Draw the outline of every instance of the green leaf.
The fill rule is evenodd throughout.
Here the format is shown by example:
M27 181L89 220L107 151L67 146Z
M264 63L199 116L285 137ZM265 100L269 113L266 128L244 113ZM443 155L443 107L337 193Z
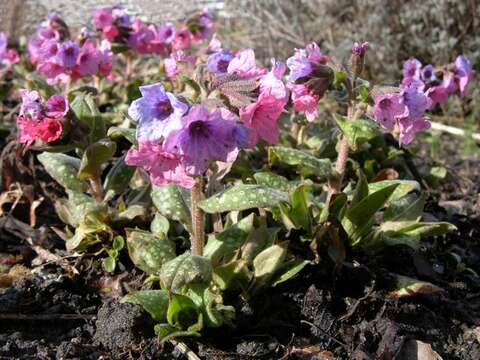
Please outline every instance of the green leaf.
M257 255L253 261L254 272L254 276L258 282L264 283L270 279L273 275L280 267L284 260L287 252L285 244L277 244L269 247L264 250Z
M93 211L86 214L84 219L75 230L74 236L66 240L66 249L70 252L75 250L80 252L86 250L90 246L101 241L99 235L103 233L111 233L111 228L105 223L108 219L106 214L102 211Z
M158 211L167 218L181 222L189 228L191 227L191 218L189 206L190 200L189 191L175 184L171 184L163 186L153 186L151 194L152 200Z
M124 248L125 242L124 238L121 236L116 236L113 241L112 248L118 251L122 250Z
M272 280L272 286L275 286L288 280L292 278L302 270L310 262L307 260L295 259L284 263L276 272Z
M102 260L105 271L112 273L115 270L116 266L116 259L112 257L108 256L110 257L107 257Z
M67 189L82 192L86 191L88 187L86 183L77 178L77 174L80 167L80 160L76 158L60 153L49 153L45 152L38 155L37 158L44 167L48 174L61 185Z
M236 185L226 190L216 194L207 199L203 200L199 203L199 207L207 213L215 213L235 210L239 211L252 208L269 208L274 207L282 202L289 202L289 197L287 193L263 185L243 184Z
M95 87L87 85L80 85L74 87L69 90L68 95L69 97L75 94L76 93L86 93L91 94L94 96L98 94L98 90Z
M135 167L129 166L125 164L124 160L125 156L119 158L108 172L103 185L105 192L110 190L117 194L121 193L127 189L130 181L135 171Z
M251 272L248 268L248 261L241 259L237 260L222 265L216 266L214 270L213 277L214 282L218 285L221 290L233 290L246 288L252 276Z
M161 214L157 212L154 217L150 225L150 230L153 234L161 237L162 236L167 236L170 226L168 219Z
M418 182L410 180L385 180L381 181L368 184L369 192L371 194L387 187L393 184L398 184L398 186L388 200L388 202L392 202L397 200L409 193L413 191L420 191L421 189L420 185Z
M211 281L212 277L212 265L210 260L204 257L189 254L185 253L166 263L162 267L159 274L164 287L170 291L175 291L183 287L184 285L195 282L202 282L207 283Z
M269 162L272 164L279 162L293 166L298 166L306 175L312 174L321 179L327 179L333 172L332 164L330 159L320 159L306 152L300 150L289 148L276 146L269 148L268 153Z
M423 194L419 197L414 194L409 194L391 203L390 205L386 210L383 216L383 221L417 221L421 218L423 211L426 196Z
M55 209L58 215L63 222L72 226L77 227L84 219L87 213L91 212L95 210L100 209L100 205L90 196L80 192L67 189L68 199L62 198L58 199L55 203Z
M183 331L179 330L175 327L169 324L161 323L163 324L156 324L154 327L154 331L160 341L160 345L161 344L172 338L185 337L200 337L200 333L196 331Z
M175 244L166 237L158 237L149 232L141 230L135 230L127 229L127 244L129 255L133 263L148 274L154 274L160 271L162 265L175 258Z
M223 257L230 256L243 245L252 230L255 216L254 214L251 214L244 218L237 223L232 225L221 233L217 234L210 234L206 245L204 249L204 256L210 259L215 264Z
M81 180L85 180L91 178L98 177L101 172L101 168L102 164L108 161L112 157L116 150L116 143L106 139L102 139L88 146L86 150L83 155L81 162L79 171L78 176Z
M152 317L156 321L163 322L167 321L167 312L169 304L169 295L167 291L163 290L141 290L129 294L123 297L121 301L123 303L131 303L139 305L143 307Z
M178 294L172 294L168 308L167 313L167 320L169 324L176 327L180 329L186 329L189 331L200 331L203 327L203 315L194 302L188 297L184 295Z
M309 210L308 201L308 193L309 185L301 185L292 193L291 198L291 207L289 212L289 216L295 225L297 229L302 228L308 232L312 231L311 230L312 224L312 218Z
M70 106L73 111L78 119L89 127L90 131L90 142L94 143L106 136L106 127L104 122L97 107L91 94L79 94L73 101Z
M343 134L347 137L349 144L353 151L356 151L363 143L368 141L379 135L381 133L377 124L370 120L359 119L352 121L345 117L337 114L335 118L338 125Z
M255 180L258 184L265 185L285 192L289 192L295 188L294 184L290 183L288 179L280 175L278 175L268 171L260 171L262 172L257 172L253 175Z
M131 144L135 145L137 144L136 135L135 137L136 131L135 129L119 127L110 127L108 130L107 136L114 140L116 140L123 137L124 138L128 140Z
M366 197L369 193L369 189L367 180L365 176L362 171L358 171L358 182L354 192L351 204L351 206L353 206L357 204Z

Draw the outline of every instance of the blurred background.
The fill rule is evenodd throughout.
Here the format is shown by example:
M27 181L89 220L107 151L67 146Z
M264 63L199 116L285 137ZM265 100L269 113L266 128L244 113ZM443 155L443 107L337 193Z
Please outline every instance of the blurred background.
M91 14L94 9L102 6L121 5L129 9L132 14L143 16L147 21L160 22L181 20L196 10L208 8L216 15L218 31L226 46L233 48L253 47L261 61L267 63L269 58L274 56L284 60L291 55L294 47L302 47L310 41L318 41L323 51L340 59L347 58L353 41L369 41L371 46L366 76L371 80L393 82L400 77L402 63L412 55L425 63L443 64L453 60L458 53L465 53L477 68L480 61L480 0L275 0L138 0L92 0L72 1L50 0L0 0L0 30L5 31L16 37L31 34L39 23L52 11L59 13L73 29L91 25Z

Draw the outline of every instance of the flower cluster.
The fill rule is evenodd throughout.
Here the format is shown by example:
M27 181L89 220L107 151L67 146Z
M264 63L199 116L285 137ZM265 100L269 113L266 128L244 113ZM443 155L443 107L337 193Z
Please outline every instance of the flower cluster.
M250 144L251 132L235 120L235 115L224 108L210 109L203 105L195 105L191 107L171 93L166 91L162 85L157 84L140 87L142 97L134 101L129 108L129 116L137 121L137 132L138 148L129 150L125 160L127 164L141 167L150 173L152 183L159 185L170 183L176 183L184 187L191 188L194 184L193 176L202 175L208 168L211 161L229 162L234 161L240 148L246 147Z
M449 96L460 90L461 97L465 95L469 83L475 74L469 62L464 56L460 54L452 67L452 71L445 69L437 73L432 65L423 66L418 59L410 59L404 63L403 72L403 79L399 90L375 96L373 114L374 120L387 130L395 130L399 132L399 144L408 144L413 141L415 133L430 128L430 123L425 116L426 111L433 108L437 104L441 104L446 102Z
M307 120L312 121L318 116L317 106L320 99L321 99L333 80L333 73L330 67L326 65L329 60L327 56L323 55L316 43L311 43L304 49L296 49L294 56L290 57L286 62L290 72L288 78L288 86L292 93L292 97L293 107L295 112L304 112Z
M134 51L140 54L159 54L165 56L175 51L179 51L184 50L190 47L192 42L200 41L209 37L213 31L213 18L210 13L206 10L192 17L184 24L178 27L171 23L161 25L147 24L139 18L131 18L123 8L117 7L109 7L96 10L94 13L94 25L97 30L101 32L103 37L108 41L126 45Z
M29 147L36 140L40 140L45 143L53 142L59 139L62 135L63 127L61 120L68 113L69 109L68 101L64 96L58 95L52 95L45 103L37 91L20 90L20 94L22 98L22 102L19 116L17 117L18 137L18 142L22 143Z
M98 46L88 37L88 33L82 33L78 42L72 41L69 37L69 33L68 28L62 20L55 15L51 15L48 20L41 25L34 36L28 41L28 49L30 60L36 67L37 72L44 77L51 84L61 83L89 76L99 76L108 77L111 73L113 58L114 57L108 42L103 42Z
M228 76L235 80L254 81L258 86L252 95L254 100L251 103L239 108L239 116L244 125L253 130L253 139L254 143L260 140L264 140L272 144L278 142L279 138L279 133L277 124L278 120L284 109L289 97L289 92L282 79L286 69L285 64L272 58L272 67L270 71L257 65L254 50L250 49L241 50L235 54L229 50L223 49L220 42L214 37L210 43L209 48L210 54L207 60L207 70L212 73L214 77Z
M5 66L9 66L13 64L18 63L20 59L18 52L16 50L8 48L8 39L6 34L2 32L0 32L0 64Z

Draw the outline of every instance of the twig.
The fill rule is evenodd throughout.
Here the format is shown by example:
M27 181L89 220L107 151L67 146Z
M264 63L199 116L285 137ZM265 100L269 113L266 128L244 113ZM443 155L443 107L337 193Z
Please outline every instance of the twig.
M464 137L471 136L475 141L480 142L480 133L478 133L468 134L465 130L455 127L431 121L431 129L448 133L454 135Z
M177 349L190 360L201 360L201 358L196 355L185 343L174 340L169 340L171 344L175 346L176 350Z
M203 256L203 248L205 235L204 232L204 214L202 210L198 206L202 196L202 182L200 178L196 180L194 187L191 190L192 221L192 228L193 232L191 238L191 253L194 255Z

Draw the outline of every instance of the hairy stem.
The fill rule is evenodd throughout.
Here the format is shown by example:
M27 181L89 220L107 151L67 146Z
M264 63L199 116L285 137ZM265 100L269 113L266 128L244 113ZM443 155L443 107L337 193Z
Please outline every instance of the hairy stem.
M202 182L200 178L196 180L196 182L194 186L191 190L192 221L191 248L191 253L194 255L203 256L204 237L205 239L204 228L204 214L202 210L198 207L198 204L201 199L202 195Z
M103 201L103 192L100 178L99 174L95 176L90 178L89 181L92 194L96 201L100 203Z

